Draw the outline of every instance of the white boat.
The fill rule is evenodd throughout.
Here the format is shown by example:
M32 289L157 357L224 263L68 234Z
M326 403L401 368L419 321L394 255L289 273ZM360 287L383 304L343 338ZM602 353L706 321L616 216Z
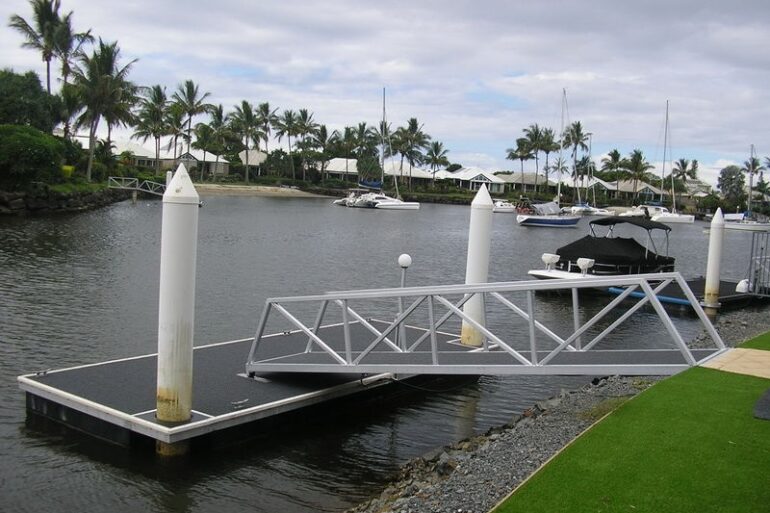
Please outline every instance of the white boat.
M695 215L679 213L676 208L676 194L674 184L674 174L672 165L671 176L671 186L672 208L671 212L660 212L650 218L654 221L669 223L684 223L689 224L694 223ZM664 135L664 150L662 170L662 182L665 175L666 159L666 152L668 144L669 112L669 103L667 99L666 106L666 111ZM662 191L661 193L661 202L662 200Z
M495 200L493 204L493 213L516 213L517 211L516 206L510 202L506 200Z
M770 231L770 222L764 222L748 220L743 220L741 221L725 222L724 228L728 230L762 232Z
M572 215L597 216L611 216L615 214L611 211L606 209L594 207L586 203L579 203L570 207L566 207L562 208L562 212Z
M667 208L657 205L646 204L644 205L635 206L630 209L618 214L619 217L641 217L650 218L661 214L670 212Z
M562 214L556 202L547 202L549 203L535 204L532 205L533 213L529 214L520 213L517 217L517 223L522 226L533 227L572 228L576 227L582 216L575 216Z
M346 206L357 208L370 208L394 210L417 210L421 205L417 202L406 202L399 199L391 197L379 192L369 192L361 195Z
M674 223L693 223L695 218L694 219L694 215L688 214L684 214L676 212L662 212L651 217L652 220L669 224Z
M333 201L333 205L342 206L352 206L362 195L367 194L371 192L371 190L359 188L349 189L349 194L345 197Z

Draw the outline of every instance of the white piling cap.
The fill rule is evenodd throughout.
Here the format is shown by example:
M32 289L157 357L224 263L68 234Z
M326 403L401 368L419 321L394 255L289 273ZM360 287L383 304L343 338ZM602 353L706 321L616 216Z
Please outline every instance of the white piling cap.
M724 217L721 208L722 207L718 207L714 215L710 224L712 226L724 225L725 221L724 222Z
M175 172L171 181L167 186L163 198L163 203L193 204L198 205L200 202L200 198L184 165L180 164Z
M493 202L485 184L482 185L475 196L471 204L472 208L493 209Z

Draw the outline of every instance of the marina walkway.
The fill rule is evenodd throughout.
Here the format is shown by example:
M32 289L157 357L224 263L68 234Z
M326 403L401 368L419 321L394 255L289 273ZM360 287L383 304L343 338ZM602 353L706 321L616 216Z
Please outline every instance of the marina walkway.
M770 379L770 351L766 351L757 349L739 348L732 348L701 365L704 367L734 373Z

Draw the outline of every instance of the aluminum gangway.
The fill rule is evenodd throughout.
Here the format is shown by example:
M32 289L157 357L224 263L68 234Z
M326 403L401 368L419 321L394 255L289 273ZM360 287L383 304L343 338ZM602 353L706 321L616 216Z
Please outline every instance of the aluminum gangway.
M746 281L746 292L755 296L765 298L770 297L770 231L754 231L752 235L749 264Z
M310 373L526 375L670 375L704 362L725 351L725 345L683 277L678 273L654 274L606 277L579 276L573 279L530 281L332 292L308 296L268 298L262 312L246 365L246 373L253 377L263 373L293 372ZM655 294L673 282L681 287L708 347L692 348L685 341L675 321ZM661 322L668 337L637 337L624 335L621 327L633 315L645 316L642 322ZM483 333L484 343L479 347L463 346L457 333L462 322ZM482 296L487 321L480 322L463 313L463 305L474 296ZM583 293L622 286L623 292L616 296L593 296L593 309L586 308ZM276 334L264 335L271 324L289 326ZM341 321L329 324L329 311L341 315ZM382 315L382 308L390 306L390 312ZM633 292L642 292L642 297L632 297ZM303 323L301 316L313 321Z
M108 179L108 187L115 189L140 191L159 196L163 196L167 185L146 180L140 181L136 178L124 177L118 177L110 176Z

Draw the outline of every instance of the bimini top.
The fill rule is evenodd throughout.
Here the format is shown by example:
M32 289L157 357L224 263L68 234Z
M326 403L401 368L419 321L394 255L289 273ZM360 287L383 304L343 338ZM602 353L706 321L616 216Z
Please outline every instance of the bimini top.
M671 227L663 223L651 220L641 216L612 216L610 217L603 217L590 221L589 225L608 226L613 226L617 224L626 223L633 225L638 226L647 230L651 230L658 229L666 231L671 231Z

